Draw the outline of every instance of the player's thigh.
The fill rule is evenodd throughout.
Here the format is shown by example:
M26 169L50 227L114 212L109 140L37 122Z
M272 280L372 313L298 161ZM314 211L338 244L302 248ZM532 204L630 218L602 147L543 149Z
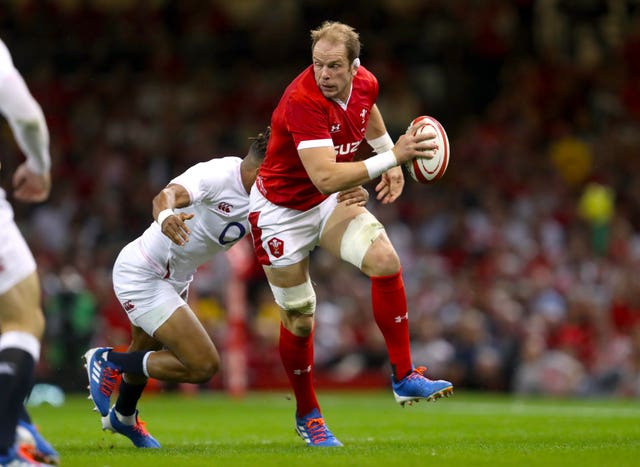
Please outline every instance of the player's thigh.
M390 242L383 226L375 217L363 207L338 204L328 217L324 225L320 241L320 245L331 252L335 256L354 265L367 275L372 276L389 275L395 273L400 267L398 255Z
M28 332L40 338L44 330L44 316L41 308L40 299L40 286L37 272L33 271L24 278L0 295L0 332L17 331L23 331Z
M309 258L308 256L297 263L291 265L275 267L271 266L263 266L264 271L268 281L271 286L286 288L299 285L305 282L309 276Z
M218 354L214 344L203 326L193 311L185 304L174 311L168 319L163 324L158 327L153 336L154 339L160 342L183 362L187 364L205 359L219 359Z
M328 215L324 225L320 238L320 246L330 252L337 257L341 257L341 244L344 234L352 220L362 214L369 213L364 207L355 205L346 206L344 203L338 203L332 211Z
M43 332L44 320L41 308L40 284L36 270L36 264L32 254L25 240L14 222L9 217L0 229L0 326L4 331L11 330L17 330L30 331L35 334ZM0 218L7 215L8 206L0 201Z
M180 307L186 305L186 292L188 288L188 282L175 283L165 279L159 273L147 264L145 260L138 255L135 247L127 246L122 251L115 262L113 270L113 287L115 294L132 325L142 329L148 336L153 336L158 328Z

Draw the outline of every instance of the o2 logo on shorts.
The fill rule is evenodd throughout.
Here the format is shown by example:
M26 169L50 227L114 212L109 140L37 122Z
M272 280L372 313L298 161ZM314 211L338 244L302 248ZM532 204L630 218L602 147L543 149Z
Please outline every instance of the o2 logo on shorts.
M124 305L122 305L126 312L130 312L134 310L135 309L135 305L130 301L132 300L127 300L127 301L122 304Z
M280 258L283 254L284 244L284 242L276 237L275 237L270 240L267 243L268 246L272 256L276 258Z

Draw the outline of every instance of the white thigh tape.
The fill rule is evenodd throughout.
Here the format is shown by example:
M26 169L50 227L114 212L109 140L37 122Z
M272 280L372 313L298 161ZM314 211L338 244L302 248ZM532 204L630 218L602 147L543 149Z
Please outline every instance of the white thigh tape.
M346 229L343 235L340 247L340 252L341 258L361 269L363 260L370 246L375 240L384 230L383 226L370 212L365 212L352 219Z

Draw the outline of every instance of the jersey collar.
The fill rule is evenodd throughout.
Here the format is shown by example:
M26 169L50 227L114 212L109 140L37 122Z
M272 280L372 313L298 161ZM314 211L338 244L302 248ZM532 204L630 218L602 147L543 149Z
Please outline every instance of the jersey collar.
M348 105L348 103L352 94L353 88L353 81L350 87L350 91L348 96L346 102L344 102L341 100L336 98L332 98L332 100L338 104L343 110L346 110Z

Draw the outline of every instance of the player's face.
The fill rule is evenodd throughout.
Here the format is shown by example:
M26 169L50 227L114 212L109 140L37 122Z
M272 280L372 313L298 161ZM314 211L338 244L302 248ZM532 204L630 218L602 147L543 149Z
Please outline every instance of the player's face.
M334 44L321 39L316 44L313 51L313 63L315 79L317 84L323 95L327 98L335 98L346 101L349 96L352 81L355 74L355 69L348 60L345 44Z

